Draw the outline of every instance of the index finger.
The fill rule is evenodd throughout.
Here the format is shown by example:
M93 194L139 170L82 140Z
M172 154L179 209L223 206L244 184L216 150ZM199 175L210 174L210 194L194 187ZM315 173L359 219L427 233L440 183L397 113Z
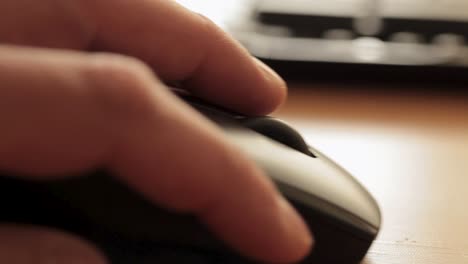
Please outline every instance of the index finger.
M174 1L130 1L122 0L112 1L112 8L107 1L87 0L86 9L93 14L93 19L98 22L99 28L94 44L97 48L122 52L136 56L148 62L164 80L177 81L184 81L185 86L198 96L207 98L237 110L261 114L269 112L282 102L285 96L285 84L278 76L255 60L235 41L206 18L191 12L182 7ZM108 12L111 7L113 12Z
M285 83L274 72L251 57L246 50L209 20L184 8L172 0L112 0L74 0L64 1L46 0L42 1L30 0L7 0L0 2L0 41L5 43L89 50L107 51L134 56L149 64L160 78L165 81L182 83L183 87L195 95L232 109L251 114L265 114L275 109L284 99L286 94Z

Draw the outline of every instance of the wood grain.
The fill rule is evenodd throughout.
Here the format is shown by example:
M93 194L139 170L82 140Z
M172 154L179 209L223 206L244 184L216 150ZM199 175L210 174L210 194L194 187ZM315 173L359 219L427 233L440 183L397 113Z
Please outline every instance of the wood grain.
M291 86L290 96L287 102L275 115L297 127L309 143L317 147L351 172L376 198L381 207L383 215L383 226L380 234L365 259L364 264L431 264L468 263L468 96L445 96L441 93L412 92L403 90L349 89L342 87L323 85L317 86L296 84Z

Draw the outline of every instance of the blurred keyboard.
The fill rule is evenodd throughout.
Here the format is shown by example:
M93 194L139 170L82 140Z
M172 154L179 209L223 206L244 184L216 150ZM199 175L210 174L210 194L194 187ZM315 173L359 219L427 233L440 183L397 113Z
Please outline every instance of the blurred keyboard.
M287 77L305 79L329 78L374 79L428 81L468 82L468 0L289 0L253 1L244 21L227 29L237 38L255 55Z

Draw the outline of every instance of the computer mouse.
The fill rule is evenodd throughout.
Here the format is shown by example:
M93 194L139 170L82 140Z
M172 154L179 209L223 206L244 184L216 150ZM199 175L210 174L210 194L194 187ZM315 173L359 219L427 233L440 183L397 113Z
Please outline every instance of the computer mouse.
M193 216L174 213L156 206L148 201L139 194L113 178L107 171L98 169L80 177L38 182L8 175L0 175L0 222L9 222L39 225L62 229L94 242L104 253L111 263L119 264L176 263L256 263L255 261L239 255L214 236ZM183 96L187 102L222 128L227 138L244 151L274 182L280 191L297 209L313 232L316 243L310 254L300 263L355 264L362 260L379 231L381 223L381 215L378 205L368 191L346 171L317 150L307 144L298 132L282 121L271 117L249 117L230 112L188 96Z

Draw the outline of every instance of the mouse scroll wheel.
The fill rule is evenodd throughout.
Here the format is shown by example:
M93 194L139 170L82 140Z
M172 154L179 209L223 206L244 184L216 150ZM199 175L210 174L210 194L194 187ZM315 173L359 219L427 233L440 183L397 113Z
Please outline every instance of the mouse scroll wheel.
M280 120L274 118L268 117L257 117L255 118L246 118L241 120L242 124L247 127L278 142L279 142L296 150L312 157L316 157L310 150L308 145L299 133L284 122Z

